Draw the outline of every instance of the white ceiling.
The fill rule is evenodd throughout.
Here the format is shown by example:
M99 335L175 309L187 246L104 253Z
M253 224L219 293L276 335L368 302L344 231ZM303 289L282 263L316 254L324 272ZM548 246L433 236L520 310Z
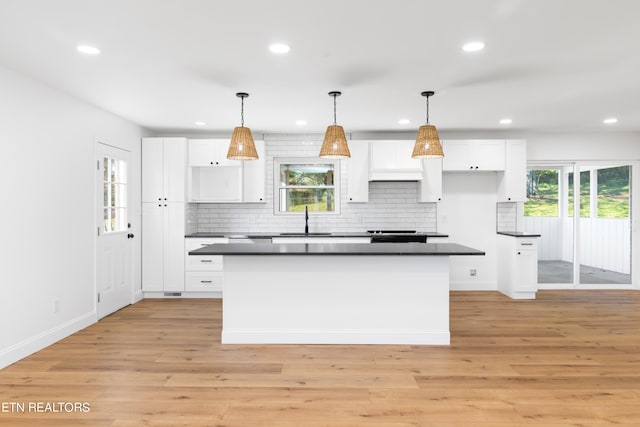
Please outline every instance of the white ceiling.
M160 132L228 132L240 122L240 101L234 94L240 90L251 93L245 104L245 124L255 132L322 132L333 119L331 89L344 92L338 100L338 121L347 132L413 130L424 122L425 108L422 90L436 90L431 102L431 123L442 129L503 129L498 121L505 116L514 119L510 129L543 130L640 130L640 0L377 0L267 0L223 1L205 0L0 0L0 63L153 130ZM289 55L277 56L268 51L268 44L279 40L292 46ZM461 51L461 45L470 40L484 40L486 50L471 54ZM77 44L93 44L103 51L99 56L85 56L76 51ZM603 118L614 116L620 120L615 126L602 125ZM300 128L294 121L305 118L309 125ZM397 124L402 117L412 120L408 125ZM203 127L194 126L196 120L208 123Z

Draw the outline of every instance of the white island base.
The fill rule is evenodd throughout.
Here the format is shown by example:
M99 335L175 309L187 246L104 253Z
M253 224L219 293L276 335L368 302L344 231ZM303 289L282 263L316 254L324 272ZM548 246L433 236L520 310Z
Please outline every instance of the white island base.
M380 344L449 345L449 256L311 255L282 255L274 256L252 255L224 255L224 286L222 344Z

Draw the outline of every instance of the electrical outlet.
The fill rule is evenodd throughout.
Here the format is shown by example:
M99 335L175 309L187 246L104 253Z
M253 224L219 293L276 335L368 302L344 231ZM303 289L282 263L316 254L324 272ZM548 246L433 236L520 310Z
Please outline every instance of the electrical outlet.
M475 269L470 269L469 272L470 276L473 277L477 276L477 270Z
M59 313L60 311L60 300L58 299L54 299L53 302L53 313Z

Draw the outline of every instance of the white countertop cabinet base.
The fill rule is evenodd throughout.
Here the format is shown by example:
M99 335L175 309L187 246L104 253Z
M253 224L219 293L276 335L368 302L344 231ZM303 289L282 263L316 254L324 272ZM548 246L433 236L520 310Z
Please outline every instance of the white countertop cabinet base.
M500 262L498 266L498 290L513 299L535 299L537 288L538 275L537 270L538 266L537 243L537 237L527 238L498 235L497 255Z
M224 286L222 344L359 344L446 345L450 344L449 321L449 256L326 256L320 255L244 256L224 255Z

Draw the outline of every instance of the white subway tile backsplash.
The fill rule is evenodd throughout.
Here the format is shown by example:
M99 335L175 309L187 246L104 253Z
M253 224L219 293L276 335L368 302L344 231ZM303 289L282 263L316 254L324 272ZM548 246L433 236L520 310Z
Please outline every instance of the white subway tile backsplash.
M190 204L187 213L191 231L208 232L228 231L233 232L267 232L300 231L304 228L304 214L282 215L275 215L273 207L273 164L275 157L302 157L317 158L320 144L323 138L323 134L269 134L264 136L266 151L266 162L267 180L266 203L240 204L227 203L223 204ZM340 214L326 215L311 214L309 222L310 230L318 232L340 231L347 232L360 232L370 229L414 229L420 231L437 231L436 222L436 203L416 203L417 182L370 182L369 187L369 203L346 203L347 177L346 171L348 160L344 160L340 162L341 191Z

